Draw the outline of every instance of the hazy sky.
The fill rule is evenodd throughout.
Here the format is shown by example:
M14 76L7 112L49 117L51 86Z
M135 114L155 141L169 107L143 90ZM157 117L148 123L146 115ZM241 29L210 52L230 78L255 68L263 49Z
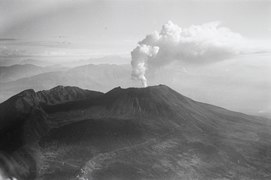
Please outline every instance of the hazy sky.
M250 46L263 47L252 53L238 54L220 63L193 68L177 65L174 69L175 75L164 76L163 68L160 69L161 74L154 84L171 82L171 86L192 98L243 112L252 112L271 113L271 102L270 98L271 84L271 0L163 0L99 0L95 1L87 0L0 0L0 66L5 62L14 62L26 59L35 59L59 63L110 55L119 55L128 58L120 63L130 64L131 59L130 52L136 47L137 43L156 30L160 31L162 26L170 21L173 26L166 28L165 39L159 39L161 53L156 59L163 63L167 54L172 52L172 48L165 48L166 40L174 33L178 35L179 27L188 31L193 39L191 47L204 52L215 53L214 62L217 58L215 50L219 50L223 53L234 50L235 44L226 43L226 48L217 48L216 37L222 39L237 32L246 40L250 40ZM186 45L185 35L181 34L182 40L178 40L177 47L174 38L171 42L174 52L169 58L179 58L188 57L179 54L179 50L183 53L187 50L191 60L194 56ZM228 28L231 33L225 36L224 30L220 31L216 27L210 31L201 24L220 22L221 26ZM198 25L199 29L203 29L198 37L193 35L193 29L188 29L192 25ZM205 36L205 32L215 32L218 36ZM145 43L156 46L156 44L145 38ZM205 37L212 42L205 44ZM119 64L118 58L113 58L117 61L111 62ZM174 72L168 66L169 72ZM203 58L210 57L206 56L198 56ZM180 45L185 48L178 49Z
M215 21L220 21L222 25L249 38L267 41L271 39L271 1L257 0L231 0L227 1L221 0L200 1L170 0L97 0L97 1L85 0L0 0L0 34L2 51L1 55L14 55L21 54L25 55L58 56L83 56L84 58L92 56L112 54L118 54L128 56L130 52L135 46L138 41L143 38L146 34L160 29L163 24L170 20L182 27L187 27L194 24L200 24ZM7 42L2 40L8 38L20 39L18 43L17 41Z

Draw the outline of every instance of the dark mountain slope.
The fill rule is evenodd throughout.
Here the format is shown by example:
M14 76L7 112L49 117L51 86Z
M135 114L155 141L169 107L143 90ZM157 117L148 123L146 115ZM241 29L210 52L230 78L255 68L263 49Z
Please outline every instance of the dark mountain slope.
M30 113L33 108L38 106L39 103L34 90L29 89L31 90L26 90L12 97L8 100L0 104L0 112L1 116L0 117L1 127L0 129L4 129L8 126L18 122L21 119L25 119Z
M77 87L63 86L58 86L49 90L45 90L37 92L37 95L40 103L47 105L61 104L64 103L71 101L75 101L92 98L97 97L103 94L103 93L95 91L85 90L81 89Z
M123 89L119 87L104 94L79 89L72 87L66 88L58 87L49 91L27 93L25 98L35 106L35 111L25 118L23 135L31 129L40 129L41 134L31 131L30 136L35 136L38 143L33 146L28 144L31 137L24 137L29 140L25 144L33 148L38 155L36 159L37 176L41 179L162 179L237 180L254 180L271 179L271 140L270 123L259 118L231 111L214 106L194 101L163 85L144 88L133 88ZM42 119L45 124L40 123L36 124L38 119ZM43 127L48 127L43 131Z
M56 170L48 177L58 179L60 174L70 172L73 176L79 167L83 167L81 176L90 179L110 179L114 177L118 179L189 179L261 179L268 179L270 173L269 152L265 152L265 155L261 155L263 150L270 149L271 141L266 137L270 137L270 126L260 119L206 104L197 102L181 95L166 86L162 85L144 88L130 88L126 89L116 88L103 95L89 101L80 101L50 106L52 111L48 111L53 120L69 122L81 121L52 130L46 137L42 139L41 144L52 147L57 144L68 151L56 157L60 161L73 163L77 168L72 168L63 164L63 168ZM84 156L77 155L73 158L64 154L76 154L76 152L83 152ZM54 164L50 170L57 169L58 164ZM91 159L86 164L82 165L87 159ZM80 159L80 161L73 160Z
M26 90L12 97L6 101L0 104L0 130L1 150L5 147L11 147L16 149L23 144L23 141L26 141L26 135L29 136L43 134L42 132L46 132L49 121L48 116L43 110L43 106L54 104L63 103L71 101L78 101L84 99L90 99L102 95L103 93L93 91L85 90L75 87L67 87L59 86L50 90L37 92L31 89L30 90ZM7 144L14 144L14 148L13 146ZM28 135L29 132L32 135ZM34 137L30 137L31 140Z

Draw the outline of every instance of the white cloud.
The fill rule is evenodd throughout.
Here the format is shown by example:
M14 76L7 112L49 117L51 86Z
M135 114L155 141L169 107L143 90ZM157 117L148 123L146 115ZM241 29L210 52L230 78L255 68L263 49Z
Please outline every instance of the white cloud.
M159 34L157 31L151 34L146 36L131 53L132 59L132 77L141 80L145 85L145 73L148 68L160 67L169 64L174 61L190 64L199 65L217 62L248 52L252 53L248 44L248 40L241 36L240 34L233 32L228 28L221 26L219 22L212 22L200 25L196 25L186 28L182 28L170 21L163 26Z

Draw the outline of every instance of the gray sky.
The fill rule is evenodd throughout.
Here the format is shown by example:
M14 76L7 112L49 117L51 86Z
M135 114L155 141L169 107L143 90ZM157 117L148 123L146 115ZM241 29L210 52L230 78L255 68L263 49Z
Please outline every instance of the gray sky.
M188 67L176 66L174 71L169 68L171 72L176 72L176 76L171 76L171 86L183 93L198 100L244 112L271 113L271 101L270 97L271 83L271 50L271 0L186 0L99 0L95 1L87 0L0 0L0 66L3 61L13 62L29 58L59 63L110 55L119 55L127 58L127 64L130 63L130 53L145 36L156 30L160 31L161 27L170 20L182 28L218 21L232 32L237 33L246 39L255 42L249 44L256 47L263 47L264 51L234 57L228 61L208 66ZM161 77L156 83L169 83L162 70ZM120 62L111 62L117 64Z
M12 46L13 50L17 47L17 54L21 51L32 54L38 54L50 56L61 55L71 55L87 57L91 56L107 54L118 54L128 56L130 52L139 40L143 38L146 34L160 29L163 24L170 20L182 27L187 27L194 24L200 24L213 21L220 21L223 25L244 36L253 39L264 40L266 41L271 39L271 1L257 0L231 0L227 1L221 0L216 1L212 0L207 1L161 0L101 0L97 1L79 0L0 0L0 38L11 38L20 39L20 41L32 41L32 44L28 43L27 47L23 48L24 44L15 42L4 43L7 47ZM37 43L42 49L37 48ZM25 52L30 50L36 52ZM49 46L55 49L48 49ZM31 46L35 46L34 51Z

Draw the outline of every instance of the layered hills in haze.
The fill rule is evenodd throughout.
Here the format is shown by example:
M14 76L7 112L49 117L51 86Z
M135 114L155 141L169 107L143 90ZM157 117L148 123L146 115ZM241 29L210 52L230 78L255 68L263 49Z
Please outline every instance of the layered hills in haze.
M225 64L209 67L199 68L182 67L174 64L165 68L147 72L146 76L148 80L149 85L166 84L185 95L199 101L217 105L232 110L249 114L270 117L270 95L269 91L271 87L270 82L267 77L269 72L267 69L263 70L250 65L242 66L228 62ZM23 65L6 66L0 67L0 103L6 100L10 97L26 89L32 89L39 91L46 89L50 89L61 84L65 86L76 86L85 89L89 89L99 91L106 92L117 86L128 87L140 87L142 83L131 79L131 66L128 64L89 64L76 67L64 67L67 63L57 66L48 66L44 67L27 64ZM258 59L257 62L266 63L265 59ZM117 56L114 60L118 61ZM250 63L254 64L256 60ZM246 58L246 62L250 62Z
M27 70L22 69L20 64L20 71L15 70L21 78L14 78L15 74L11 72L9 74L14 80L0 82L0 102L5 100L9 97L22 91L31 88L37 90L49 89L54 87L60 84L65 85L69 85L101 91L107 91L120 84L127 86L131 85L129 65L104 65L106 64L96 65L91 64L68 69L58 68L53 69L49 67L42 69L47 71L42 73L32 74L32 76L28 76L26 73L30 71L29 69ZM36 72L32 71L34 73ZM0 75L1 78L1 72Z
M58 86L50 90L36 92L32 90L26 90L12 97L0 105L0 120L1 124L0 133L0 147L6 158L3 164L12 164L13 169L6 165L4 171L8 175L17 179L64 180L95 179L99 180L110 179L129 179L133 180L154 179L167 179L230 180L238 179L243 180L267 180L271 178L271 141L270 122L262 118L231 111L215 106L195 101L182 95L165 85L159 85L142 88L115 88L106 93L86 90L75 87Z
M0 83L1 83L18 80L18 79L25 78L40 74L48 72L55 71L63 70L64 68L50 66L46 67L43 67L30 64L23 64L25 65L15 64L17 65L7 66L0 66Z

